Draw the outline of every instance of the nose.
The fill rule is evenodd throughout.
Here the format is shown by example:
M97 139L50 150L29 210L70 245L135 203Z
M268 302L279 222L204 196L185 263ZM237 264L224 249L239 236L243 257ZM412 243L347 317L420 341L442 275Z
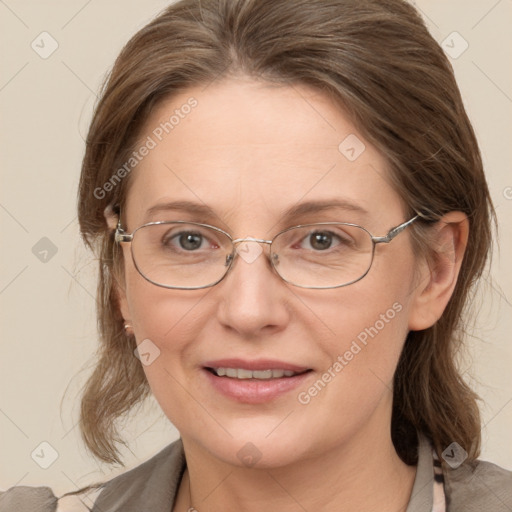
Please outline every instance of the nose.
M241 336L247 338L261 338L262 334L272 332L277 332L285 328L289 320L289 312L286 306L289 292L287 285L276 273L270 262L269 256L270 248L267 241L255 241L255 239L243 239L242 243L235 245L236 251L231 268L227 275L217 286L217 292L220 299L217 314L219 322L227 328L235 331Z

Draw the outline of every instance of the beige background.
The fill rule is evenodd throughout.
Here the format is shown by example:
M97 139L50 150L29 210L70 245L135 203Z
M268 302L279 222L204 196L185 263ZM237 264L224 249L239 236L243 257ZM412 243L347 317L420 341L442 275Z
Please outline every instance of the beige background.
M1 254L0 297L2 347L0 381L0 488L16 485L50 485L57 494L121 471L97 464L85 451L76 428L78 408L77 396L95 348L94 283L94 262L80 245L75 212L75 199L85 135L99 84L126 40L166 5L167 1L76 0L58 1L0 0L0 30L2 63L0 77L1 188L0 192ZM434 37L440 42L446 39L457 53L464 43L458 36L449 36L456 30L470 46L452 61L470 117L480 140L491 190L501 225L501 250L497 251L481 297L476 306L481 312L470 345L472 358L465 363L466 377L473 382L485 403L483 407L483 457L512 470L512 345L509 338L512 327L512 274L510 267L512 248L512 176L511 172L512 50L512 0L422 0L417 2ZM128 468L157 452L178 435L152 402L125 429L131 448L124 451ZM59 44L56 51L44 60L30 45L35 39L39 52L51 50L49 36L37 37L45 30ZM47 441L59 455L49 469L42 469L30 456L42 463L50 461L51 449L38 446ZM49 250L46 263L39 260L45 250ZM43 50L40 37L46 37Z

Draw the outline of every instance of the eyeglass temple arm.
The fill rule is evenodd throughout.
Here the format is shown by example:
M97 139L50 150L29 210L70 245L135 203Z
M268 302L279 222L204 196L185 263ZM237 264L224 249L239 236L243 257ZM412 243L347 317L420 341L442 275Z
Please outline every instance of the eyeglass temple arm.
M124 231L121 227L121 221L120 216L118 222L117 227L115 233L115 241L116 243L127 242L131 242L133 238L133 234L129 234L124 232Z
M372 236L373 243L387 243L391 242L394 238L411 224L421 216L417 215L409 220L393 228L389 231L387 235L379 237Z

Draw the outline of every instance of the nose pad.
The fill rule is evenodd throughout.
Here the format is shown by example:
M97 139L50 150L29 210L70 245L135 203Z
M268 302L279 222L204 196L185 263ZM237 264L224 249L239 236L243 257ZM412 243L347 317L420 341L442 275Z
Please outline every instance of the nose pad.
M248 263L253 263L259 256L263 256L265 258L271 263L270 267L272 267L272 263L276 266L279 262L279 256L276 254L272 254L272 257L266 255L265 246L268 244L258 243L256 240L250 239L248 241L259 245L259 250L253 251L247 251L241 250L245 254L241 254L239 250L236 247L231 254L226 255L224 266L228 267L232 265L236 256L240 257ZM254 253L251 255L250 253Z
M224 265L225 267L229 267L231 264L234 258L234 257L233 253L226 255L226 259Z

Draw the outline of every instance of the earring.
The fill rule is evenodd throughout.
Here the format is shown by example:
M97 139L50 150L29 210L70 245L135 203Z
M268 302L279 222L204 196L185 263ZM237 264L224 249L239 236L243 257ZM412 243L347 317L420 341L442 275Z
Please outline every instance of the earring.
M124 325L124 329L127 335L132 335L133 333L133 328L131 324L125 323Z

